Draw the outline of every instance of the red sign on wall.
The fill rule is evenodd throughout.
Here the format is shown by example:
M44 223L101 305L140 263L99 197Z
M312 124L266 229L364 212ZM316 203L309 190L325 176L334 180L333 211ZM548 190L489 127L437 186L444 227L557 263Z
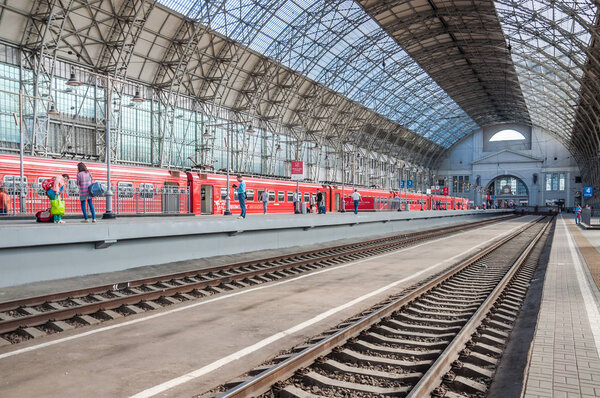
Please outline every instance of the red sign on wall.
M304 178L303 165L303 161L292 161L291 164L291 179L294 180L303 180Z
M449 195L449 187L443 187L442 192L443 195Z

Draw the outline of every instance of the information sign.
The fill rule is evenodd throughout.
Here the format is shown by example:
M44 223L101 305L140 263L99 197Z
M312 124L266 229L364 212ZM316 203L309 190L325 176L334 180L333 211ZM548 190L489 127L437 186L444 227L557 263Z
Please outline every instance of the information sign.
M407 180L407 188L413 188L413 180Z
M291 180L303 180L304 178L303 165L303 161L292 161L291 164Z
M449 195L449 187L443 187L442 192L443 195Z
M583 196L586 197L593 197L593 187L591 186L585 186L583 189Z
M404 189L405 185L405 180L399 180L399 187L400 189Z
M427 189L426 191L427 195L431 195L432 191L431 189Z

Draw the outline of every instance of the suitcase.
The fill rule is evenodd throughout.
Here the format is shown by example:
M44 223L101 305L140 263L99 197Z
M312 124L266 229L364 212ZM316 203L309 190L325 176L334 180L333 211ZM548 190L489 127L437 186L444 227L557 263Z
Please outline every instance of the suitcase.
M319 206L319 214L326 214L326 207L324 206Z

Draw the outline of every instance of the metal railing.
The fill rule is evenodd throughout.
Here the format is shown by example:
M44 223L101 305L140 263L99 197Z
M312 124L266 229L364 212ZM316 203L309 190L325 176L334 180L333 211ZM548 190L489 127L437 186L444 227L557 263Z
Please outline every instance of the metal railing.
M164 187L153 189L112 187L114 194L112 199L113 211L117 214L187 214L191 212L190 194L189 190L176 187ZM10 207L5 215L33 215L40 211L50 208L50 200L40 184L35 183L23 184L24 191L21 195L21 185L17 182L1 185L6 189L9 199ZM61 199L65 202L65 215L76 215L82 213L78 186L70 184L61 195ZM93 197L93 204L98 217L106 210L106 197ZM23 200L23 211L21 211L21 196Z

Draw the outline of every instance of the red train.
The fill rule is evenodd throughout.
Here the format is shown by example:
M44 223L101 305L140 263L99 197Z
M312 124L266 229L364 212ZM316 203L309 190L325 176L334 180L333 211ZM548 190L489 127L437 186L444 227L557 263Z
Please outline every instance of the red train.
M169 213L222 214L225 209L226 185L226 175L218 173L183 172L156 168L114 165L111 168L111 180L114 191L114 211L121 213ZM48 205L40 183L45 179L65 172L72 177L67 188L67 212L79 212L78 189L75 183L78 161L24 157L24 177L28 187L25 197L25 211L32 214ZM357 188L364 199L358 209L362 211L389 210L398 205L389 199L400 198L404 211L405 202L411 211L434 209L438 200L442 209L467 209L468 199L437 195L430 195L364 188ZM267 191L269 195L269 213L293 213L293 197L297 184L292 181L253 177L245 177L247 193L247 213L263 213L262 203L259 199L262 192ZM19 156L0 154L0 182L8 190L15 207L19 209ZM323 192L327 211L340 211L342 187L338 185L325 185L300 182L298 186L302 202L309 202L310 195L316 195L317 188ZM85 161L96 182L106 182L106 164ZM231 186L236 181L233 173L230 177L231 208L234 213L240 210L237 195ZM98 198L95 202L96 211L102 213L105 209L105 201ZM345 187L345 196L350 197L353 187ZM347 198L346 210L354 209Z

